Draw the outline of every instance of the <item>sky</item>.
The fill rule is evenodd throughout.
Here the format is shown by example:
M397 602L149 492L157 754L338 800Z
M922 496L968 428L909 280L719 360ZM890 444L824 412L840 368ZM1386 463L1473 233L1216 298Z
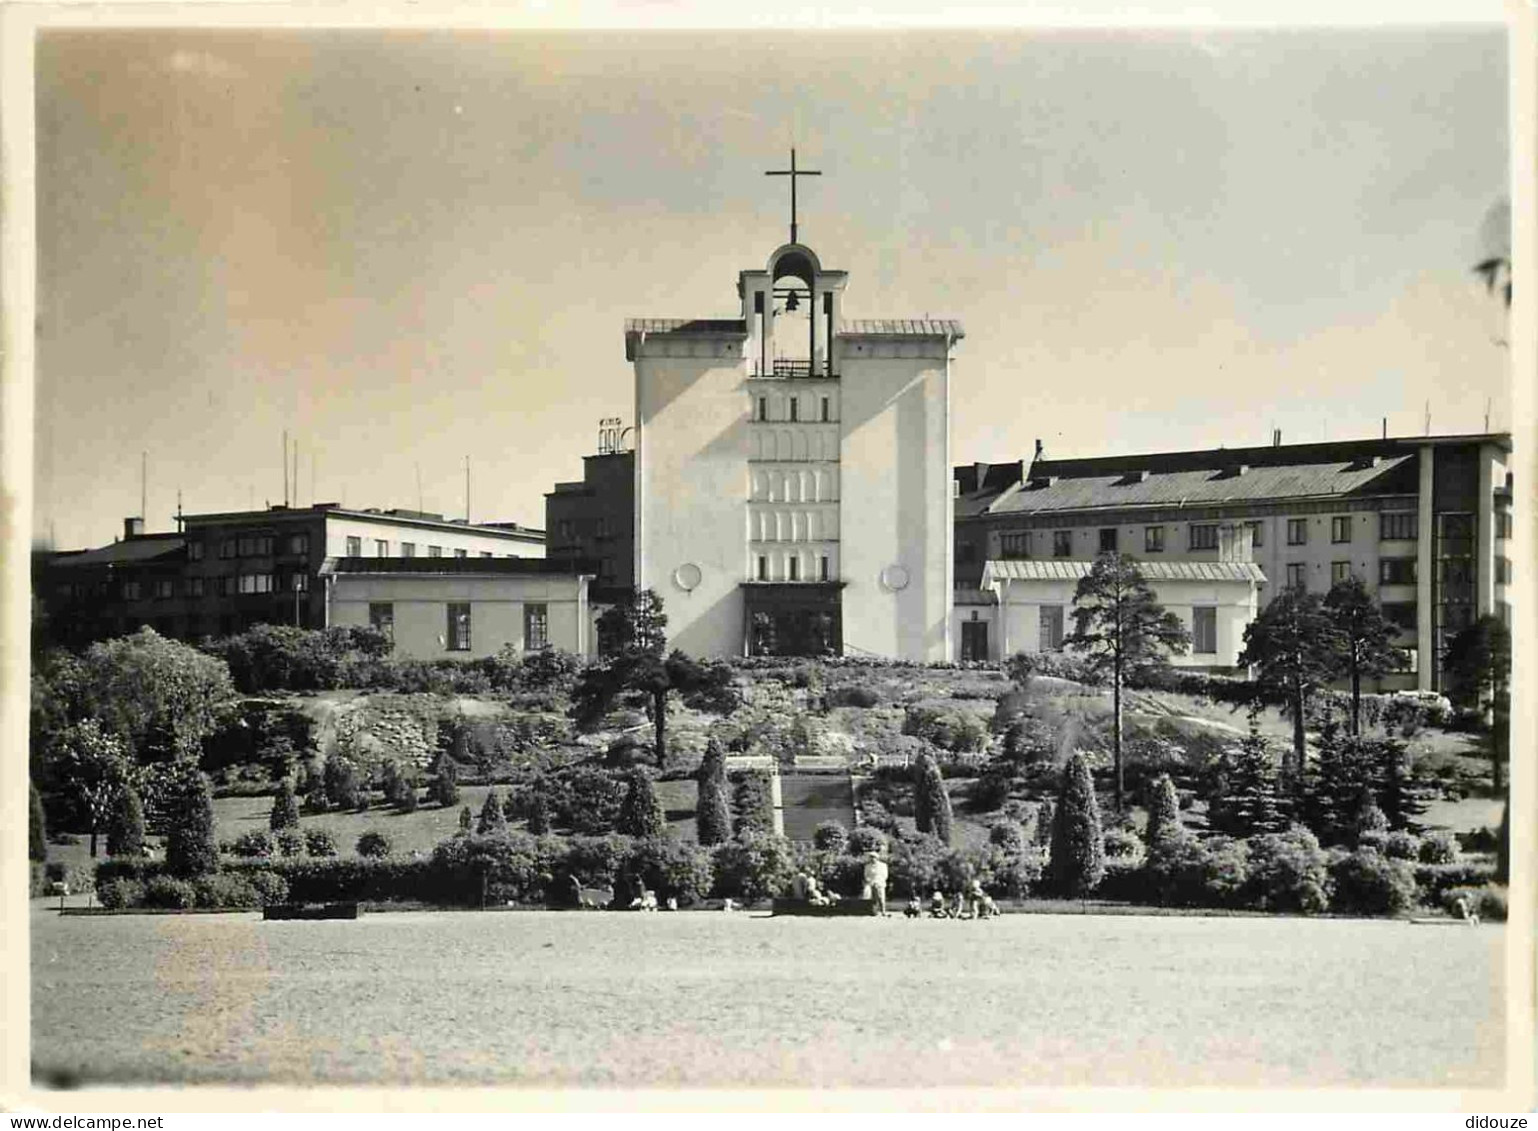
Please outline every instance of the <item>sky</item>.
M789 233L785 163L793 143L800 163L824 172L800 187L801 236L828 268L848 271L845 317L956 317L966 328L952 367L952 456L957 463L1028 458L1038 437L1052 458L1214 447L1368 437L1423 432L1468 432L1511 427L1505 312L1470 269L1502 244L1508 179L1506 43L1499 26L1352 30L655 32L49 31L37 42L38 320L34 533L64 548L106 543L139 508L141 453L147 452L149 530L173 530L178 491L187 514L260 506L283 499L282 431L299 442L298 501L464 513L464 460L471 461L471 518L543 526L543 496L556 481L578 479L603 417L633 415L633 374L622 344L626 317L735 317L737 272L760 268Z

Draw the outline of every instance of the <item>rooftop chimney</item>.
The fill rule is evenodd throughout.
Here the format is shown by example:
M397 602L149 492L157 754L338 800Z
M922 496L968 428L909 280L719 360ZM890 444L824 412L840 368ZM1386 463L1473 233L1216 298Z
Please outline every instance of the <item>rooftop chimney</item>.
M1044 450L1042 440L1038 437L1035 441L1034 452L1034 459L1039 460L1043 458Z
M124 540L132 538L144 536L144 518L135 516L137 517L128 517L124 519Z
M1274 429L1273 434L1273 447L1280 447L1282 443L1282 429Z

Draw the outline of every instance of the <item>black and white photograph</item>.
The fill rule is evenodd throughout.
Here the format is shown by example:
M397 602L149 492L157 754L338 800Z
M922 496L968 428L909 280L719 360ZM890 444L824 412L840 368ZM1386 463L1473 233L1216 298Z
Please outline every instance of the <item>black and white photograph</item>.
M28 1079L7 1083L47 1111L121 1089L412 1088L642 1094L884 1092L898 1109L968 1088L1007 1108L1084 1090L1223 1090L1237 1109L1296 1092L1482 1112L1531 1107L1531 985L1512 981L1525 939L1532 782L1529 624L1531 392L1515 397L1529 266L1513 250L1513 50L1533 52L1504 6L1486 2L1384 21L1135 23L1099 4L1100 21L728 21L698 28L628 10L618 24L377 23L280 5L237 23L204 9L32 22L6 161L11 226L31 223L24 306L11 303L5 421L26 490L8 489L7 787L17 874L26 765L28 902L13 901Z

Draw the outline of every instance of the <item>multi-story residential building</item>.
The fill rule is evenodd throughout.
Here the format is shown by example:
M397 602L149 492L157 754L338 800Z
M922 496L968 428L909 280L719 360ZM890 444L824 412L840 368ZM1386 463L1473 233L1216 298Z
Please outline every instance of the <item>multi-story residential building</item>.
M579 560L595 563L598 571L593 591L594 601L613 600L634 588L634 530L635 526L634 455L629 451L602 451L584 457L583 478L581 482L559 482L545 495L546 557L553 560Z
M325 503L306 508L272 506L268 510L180 516L178 533L145 533L142 518L126 519L123 539L98 549L54 554L33 583L45 610L48 639L63 643L78 643L120 634L147 624L167 636L190 639L230 634L262 622L315 627L325 624L325 599L317 580L326 558L540 558L544 552L544 532L512 523L473 525L425 512L402 510L351 510Z
M1482 614L1511 618L1512 494L1509 433L1402 438L1066 460L1035 459L1030 462L955 468L955 572L968 615L997 602L980 588L990 562L1082 562L1113 549L1148 562L1252 563L1259 567L1258 596L1262 608L1284 585L1321 593L1347 575L1360 576L1400 631L1399 644L1411 655L1413 673L1385 680L1386 686L1440 687L1439 665L1421 658L1441 656L1450 637ZM986 640L987 629L973 629L968 653L997 654L1003 643Z
M633 319L625 325L626 356L635 366L635 579L665 598L670 640L697 655L838 653L943 661L950 657L951 533L948 408L951 353L963 330L951 320L845 320L841 311L847 273L824 269L811 248L793 241L773 251L764 269L742 271L738 280L741 317L715 320Z

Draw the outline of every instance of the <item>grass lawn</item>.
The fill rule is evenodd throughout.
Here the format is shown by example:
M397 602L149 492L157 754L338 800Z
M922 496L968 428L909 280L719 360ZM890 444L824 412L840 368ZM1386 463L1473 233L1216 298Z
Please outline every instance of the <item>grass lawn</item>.
M31 912L33 1069L41 1083L506 1084L561 1086L1032 1086L1495 1087L1504 1079L1503 927L1415 926L1395 921L1012 914L986 923L892 919L773 919L750 914L397 913L344 922L264 923L254 914L64 918L34 904Z

